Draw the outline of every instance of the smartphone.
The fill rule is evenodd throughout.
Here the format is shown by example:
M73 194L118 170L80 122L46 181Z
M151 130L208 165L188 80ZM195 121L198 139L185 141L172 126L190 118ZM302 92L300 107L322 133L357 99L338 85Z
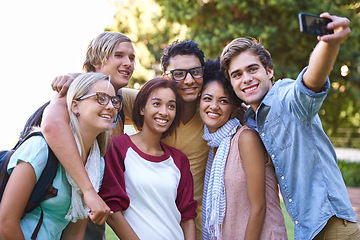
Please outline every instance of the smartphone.
M323 18L319 16L305 13L300 13L299 16L300 31L303 33L308 34L319 36L330 34L334 33L332 29L327 29L326 25L332 21L332 20L328 18Z

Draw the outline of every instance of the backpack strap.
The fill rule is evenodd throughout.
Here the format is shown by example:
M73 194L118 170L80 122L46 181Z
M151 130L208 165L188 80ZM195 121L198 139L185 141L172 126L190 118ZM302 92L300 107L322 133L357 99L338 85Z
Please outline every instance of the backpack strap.
M40 218L32 235L30 239L36 239L37 236L43 221L43 210L41 206L41 202L57 195L58 190L52 186L55 177L57 172L59 162L55 155L48 145L48 157L47 162L42 173L34 187L24 211L22 218L28 213L32 211L37 207L40 207L41 213ZM1 174L0 176L2 180L3 174L8 178L1 184L1 188L6 186L6 183L9 176L7 173L7 166L11 156L19 147L24 142L31 137L36 136L43 136L41 132L32 132L24 137L23 139L20 139L13 149L8 151L2 151L7 153L6 160L4 161L5 167L2 168ZM1 191L0 193L2 198L3 190L5 189L0 189ZM1 161L0 164L4 164Z
M41 225L43 221L43 211L41 205L39 205L40 209L41 209L41 213L40 218L38 222L32 235L31 234L31 239L33 240L37 238L38 233L41 227Z
M34 126L35 127L40 127L42 119L42 116L45 108L49 105L50 101L48 101L37 109L29 118L26 123L21 134L20 138L24 138L30 133Z
M52 186L52 184L57 172L59 162L55 155L51 149L52 148L48 147L48 159L44 169L31 194L27 205L24 212L25 214L32 211L38 206L39 206L41 202L50 198L53 197L57 196L57 192L58 190Z
M7 171L7 167L11 157L15 150L6 150L0 152L0 201L1 201L5 188L9 178L9 175Z

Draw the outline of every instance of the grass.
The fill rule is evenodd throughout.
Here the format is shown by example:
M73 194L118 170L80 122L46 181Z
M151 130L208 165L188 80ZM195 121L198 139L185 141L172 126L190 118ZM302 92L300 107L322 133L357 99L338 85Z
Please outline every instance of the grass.
M288 238L288 240L294 240L294 224L292 221L285 208L285 206L283 202L281 202L281 207L283 211L284 216L287 230ZM106 229L106 239L109 240L116 240L118 239L115 234L109 226L107 224Z
M112 230L111 227L106 224L105 232L106 236L106 240L118 240L117 236L116 235Z
M283 202L281 202L281 206L285 220L286 228L287 230L288 240L294 240L294 224L291 218L287 212L285 206Z

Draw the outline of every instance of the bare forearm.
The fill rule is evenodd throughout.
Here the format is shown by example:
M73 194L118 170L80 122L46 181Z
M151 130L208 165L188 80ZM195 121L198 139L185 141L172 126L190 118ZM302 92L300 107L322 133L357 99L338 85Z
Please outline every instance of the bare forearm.
M303 80L304 84L310 89L316 92L320 91L331 71L335 62L341 43L346 40L348 36L351 32L350 26L350 22L347 18L335 16L328 13L323 13L319 16L328 18L333 21L327 25L327 29L333 29L335 33L322 36L318 36L319 43L318 43L310 57L309 66L308 70L304 73Z
M115 233L119 239L126 240L139 240L139 238L136 234L135 232L124 217L122 213L119 211L120 212L116 212L109 216L109 217L107 221L108 224L112 229Z
M88 222L88 218L84 219L82 219L77 221L76 223L70 222L69 222L67 226L63 231L61 238L61 240L83 240L84 238L86 227Z
M189 219L180 223L180 225L184 233L185 239L186 240L195 240L196 238L196 229L195 220L193 219Z
M320 41L315 48L310 57L309 66L303 77L303 81L306 87L316 92L322 91L321 90L331 72L337 56L340 46L339 44L331 44L321 41Z
M265 216L265 207L261 206L257 207L252 207L248 221L245 233L245 240L259 240L260 238L263 226L263 224Z

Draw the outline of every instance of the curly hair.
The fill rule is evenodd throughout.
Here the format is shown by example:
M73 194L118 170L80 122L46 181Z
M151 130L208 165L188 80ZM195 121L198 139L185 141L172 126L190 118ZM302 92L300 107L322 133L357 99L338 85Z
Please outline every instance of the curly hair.
M170 59L178 55L192 55L196 56L199 60L202 67L204 64L204 58L205 56L203 52L199 47L197 43L191 40L187 40L181 41L177 40L172 43L172 44L168 46L164 49L163 54L161 58L161 64L163 72L165 72L170 63Z

